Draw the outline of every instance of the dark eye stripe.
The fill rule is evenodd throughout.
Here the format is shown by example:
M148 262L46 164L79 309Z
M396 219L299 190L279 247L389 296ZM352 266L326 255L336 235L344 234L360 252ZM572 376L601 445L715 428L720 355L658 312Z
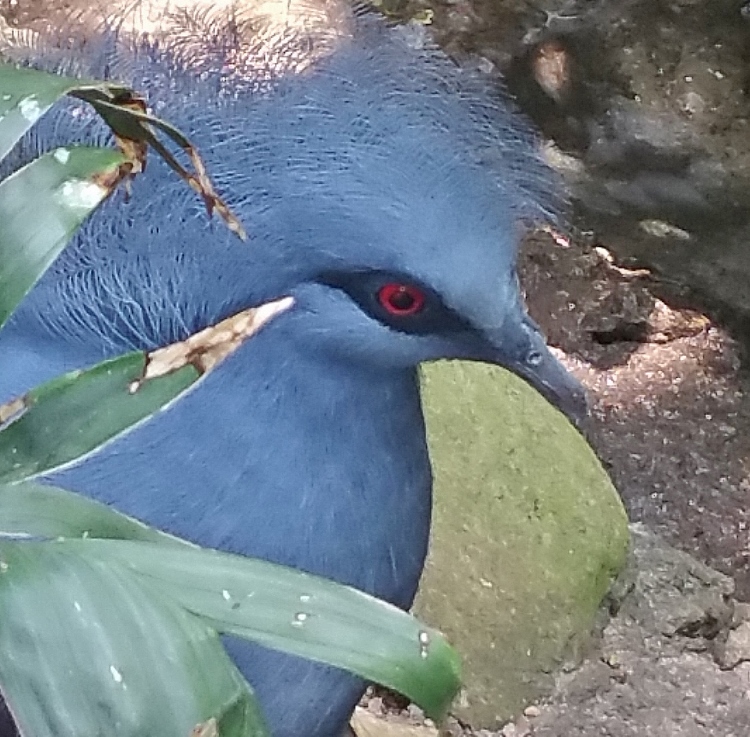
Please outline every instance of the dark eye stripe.
M346 293L366 314L391 328L400 332L419 335L464 333L473 329L469 322L444 304L439 295L433 290L407 274L369 270L349 272L327 272L318 276L318 282ZM417 311L398 314L384 306L381 300L381 292L386 288L394 285L412 288L424 298L423 303Z

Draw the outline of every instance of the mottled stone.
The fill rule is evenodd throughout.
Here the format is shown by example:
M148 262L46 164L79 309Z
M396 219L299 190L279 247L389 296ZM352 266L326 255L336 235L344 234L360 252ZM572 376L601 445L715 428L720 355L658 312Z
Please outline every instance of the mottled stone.
M552 671L567 659L574 658L591 631L599 605L624 562L629 539L624 509L607 475L581 435L560 414L524 383L499 368L454 362L429 367L424 374L425 409L436 478L434 528L430 557L416 608L418 614L445 632L464 658L465 689L454 710L476 729L500 724L552 687Z

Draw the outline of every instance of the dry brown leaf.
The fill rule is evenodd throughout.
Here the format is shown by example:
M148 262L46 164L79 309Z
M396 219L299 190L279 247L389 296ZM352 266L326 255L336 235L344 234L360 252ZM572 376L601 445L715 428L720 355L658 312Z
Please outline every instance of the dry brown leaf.
M15 418L27 408L26 402L24 397L22 397L13 399L6 403L0 405L0 427Z
M184 341L170 345L152 352L148 355L143 377L131 386L131 393L135 393L145 381L170 373L190 364L202 374L211 370L273 318L291 307L294 301L292 297L285 297L238 313L189 337Z
M207 722L200 723L191 730L190 737L218 737L219 734L217 720L213 717L206 721Z

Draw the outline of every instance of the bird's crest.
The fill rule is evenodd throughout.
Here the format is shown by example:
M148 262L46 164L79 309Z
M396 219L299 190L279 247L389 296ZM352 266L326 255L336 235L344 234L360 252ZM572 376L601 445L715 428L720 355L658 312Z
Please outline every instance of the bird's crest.
M6 29L0 36L0 53L13 60L84 77L172 86L185 98L197 87L217 98L235 99L246 94L264 94L284 80L330 62L340 50L354 46L360 51L354 63L368 66L357 70L375 100L397 93L404 105L413 107L419 119L451 129L458 155L467 155L495 172L500 195L521 221L553 220L562 208L558 185L534 149L539 145L529 127L518 116L497 84L456 66L431 42L421 26L391 27L365 5L339 0L260 0L251 3L232 0L112 0L108 3L75 1L64 10L47 9L45 18L23 29ZM457 99L468 113L462 120L439 120L441 97Z

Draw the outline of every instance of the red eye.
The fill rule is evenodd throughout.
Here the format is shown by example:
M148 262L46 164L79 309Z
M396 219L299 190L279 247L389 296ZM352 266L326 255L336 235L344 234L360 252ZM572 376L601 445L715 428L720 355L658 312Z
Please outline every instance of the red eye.
M389 283L380 288L378 292L378 299L383 308L392 315L400 317L413 315L419 312L423 307L425 303L425 294L419 289L411 285L394 283Z

